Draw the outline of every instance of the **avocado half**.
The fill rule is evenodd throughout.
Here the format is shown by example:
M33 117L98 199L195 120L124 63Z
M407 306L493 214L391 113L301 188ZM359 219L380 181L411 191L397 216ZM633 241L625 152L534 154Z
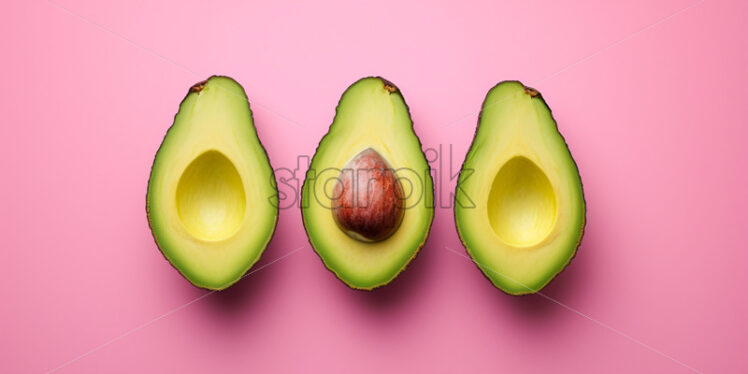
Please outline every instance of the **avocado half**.
M242 87L230 77L214 76L191 87L180 107L155 156L148 184L146 211L152 234L162 254L185 278L198 287L215 290L225 289L240 279L260 257L273 235L278 217L277 190L273 171L266 153L257 135L247 97Z
M399 89L392 83L379 77L369 77L357 81L344 92L336 109L336 114L327 134L321 140L307 172L302 191L302 217L310 243L327 268L352 289L368 290L385 285L395 278L415 256L428 237L434 213L433 198L434 194L430 168L413 127L408 108ZM369 188L357 190L371 199L356 195L360 200L368 203L353 207L344 204L345 188L356 181L346 177L369 167L377 172L367 176L372 183Z
M549 109L539 92L516 81L504 81L489 90L483 105L474 139L463 165L455 192L455 221L460 239L475 263L494 285L508 294L517 295L534 293L540 290L565 268L574 256L583 236L586 210L582 184L577 167Z

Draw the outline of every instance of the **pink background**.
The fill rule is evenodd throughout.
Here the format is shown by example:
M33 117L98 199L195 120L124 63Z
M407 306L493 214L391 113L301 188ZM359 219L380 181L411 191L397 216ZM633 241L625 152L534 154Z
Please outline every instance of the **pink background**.
M0 372L139 372L308 371L315 368L338 372L569 372L573 371L668 372L748 372L747 228L748 52L747 2L708 0L648 1L523 2L513 5L463 2L425 7L384 2L261 4L135 1L113 6L91 1L4 1L0 6L1 88L0 166ZM464 254L454 228L451 209L438 209L429 241L407 271L388 287L369 294L349 290L326 269L307 243L298 209L283 210L277 231L259 266L292 253L226 290L184 305L207 292L190 286L160 255L150 235L144 211L146 184L154 154L188 86L215 73L232 76L244 85L253 106L256 124L275 168L294 168L297 154L311 155L332 120L342 90L361 76L382 75L402 88L424 147L453 146L452 172L445 152L445 178L436 191L446 203L455 184L447 176L459 168L473 135L478 109L488 89L502 79L519 79L543 92L581 170L588 206L588 227L576 260L542 292L566 307L538 295L519 298L504 295L490 284Z

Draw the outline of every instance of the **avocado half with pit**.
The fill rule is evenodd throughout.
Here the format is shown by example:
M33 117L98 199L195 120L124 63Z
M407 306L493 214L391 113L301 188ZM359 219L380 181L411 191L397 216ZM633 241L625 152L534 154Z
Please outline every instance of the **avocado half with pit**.
M580 175L578 169L547 105L538 92L516 81L505 81L492 88L486 96L473 142L464 162L455 192L455 221L459 235L470 256L485 275L494 285L509 294L518 295L537 292L553 279L573 258L581 241L585 224L585 203Z
M351 288L369 290L386 284L393 280L415 256L428 237L434 213L433 200L433 184L430 173L430 168L414 130L408 109L401 93L395 85L379 77L360 79L344 92L337 107L336 114L327 134L321 140L307 172L302 191L302 216L309 241L328 269Z
M268 157L257 135L247 97L242 87L229 77L214 76L191 87L161 145L155 156L148 185L147 199L147 214L153 237L164 256L186 279L196 286L216 290L224 289L238 281L259 258L272 237L278 217L277 192L274 176Z

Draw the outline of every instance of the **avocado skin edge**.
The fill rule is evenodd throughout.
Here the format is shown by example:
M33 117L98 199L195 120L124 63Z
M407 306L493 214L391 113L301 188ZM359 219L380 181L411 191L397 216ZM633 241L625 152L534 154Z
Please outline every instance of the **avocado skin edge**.
M274 217L274 222L271 234L268 239L263 245L256 259L250 263L237 279L220 288L216 288L198 284L189 279L171 260L162 248L156 237L152 224L151 219L149 197L150 184L152 176L153 166L151 166L146 193L146 211L149 228L154 241L165 260L184 278L195 287L215 291L219 291L227 289L241 280L246 276L248 271L261 259L268 245L274 236L277 228L279 215L278 208ZM254 132L266 161L270 167L271 181L277 195L277 184L275 180L275 173L266 150L258 134L249 100L244 87L237 81L229 76L219 75L212 75L207 79L194 84L188 89L188 92L180 103L179 110L175 113L173 123L167 130L154 156L154 164L166 138L173 128L176 122L176 117L179 113L184 102L191 93L199 93L211 79L218 78L227 78L232 80L242 89L249 110Z
M587 206L581 174L574 158L571 156L571 160L577 170L577 174L580 180L580 186L582 190L582 199L585 210L582 219L582 226L573 253L560 269L535 291L530 291L529 287L524 287L528 289L528 292L519 292L513 293L505 290L494 282L484 271L476 261L474 257L463 238L458 225L456 213L459 183L469 151L473 147L481 121L484 106L489 93L495 88L504 83L516 82L525 88L525 93L529 95L534 99L542 101L549 111L556 127L556 132L561 138L570 154L571 152L568 144L558 128L557 122L553 116L552 109L545 101L541 93L536 89L526 86L521 82L517 80L504 80L491 87L488 91L482 104L472 141L465 155L465 159L459 173L455 190L455 195L453 213L453 220L461 243L465 249L474 265L479 269L481 274L493 284L497 288L506 294L517 297L531 295L538 293L544 288L553 280L567 268L571 261L575 258L584 235L587 221L586 217L587 213ZM486 269L497 274L503 276L494 270Z
M359 291L371 292L375 289L388 285L402 273L412 262L424 246L429 237L434 217L434 207L431 208L431 215L427 229L423 241L418 245L413 254L397 272L389 279L381 283L368 287L360 287L350 284L345 280L333 269L329 266L318 252L312 243L303 213L303 196L301 204L302 221L309 244L323 263L326 269L332 273L349 288ZM343 92L343 94L359 82L365 79L373 78L381 81L386 89L390 94L399 92L411 123L411 127L423 154L423 144L414 129L414 123L410 114L410 108L401 93L399 88L390 81L380 76L366 76L349 85ZM306 177L311 169L311 166L322 142L330 133L331 123L327 133L321 138L315 150L315 155L310 162L310 167L305 174L305 179L300 191L304 191L307 181ZM343 96L342 94L335 109L335 117L337 115ZM431 178L431 167L426 158L426 165L428 169L428 177ZM434 184L432 178L432 196L434 196L435 190Z

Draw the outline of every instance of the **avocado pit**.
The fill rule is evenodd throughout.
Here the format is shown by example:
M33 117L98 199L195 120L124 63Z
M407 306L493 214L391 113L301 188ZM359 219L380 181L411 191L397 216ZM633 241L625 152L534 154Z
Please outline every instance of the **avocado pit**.
M351 159L341 172L333 191L332 208L332 214L339 228L354 239L367 242L374 242L384 240L393 234L400 225L404 213L403 208L403 191L399 180L395 175L394 171L380 154L371 148L367 148Z

